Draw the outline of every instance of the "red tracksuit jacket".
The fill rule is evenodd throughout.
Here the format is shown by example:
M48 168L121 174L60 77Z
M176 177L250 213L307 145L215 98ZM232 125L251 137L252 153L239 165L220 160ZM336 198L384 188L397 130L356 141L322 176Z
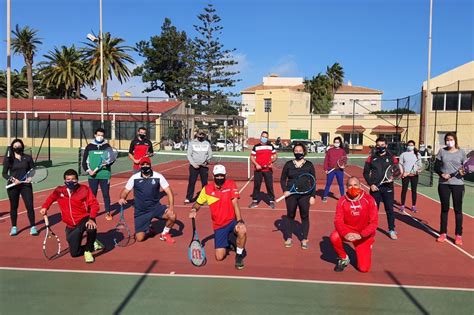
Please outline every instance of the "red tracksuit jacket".
M68 227L73 228L83 219L86 217L90 217L91 219L95 219L99 210L99 203L88 186L79 184L79 187L73 191L70 196L66 186L59 186L51 193L42 206L42 208L48 209L56 200L60 208L62 220L65 222Z
M377 206L373 197L363 191L362 194L358 200L352 200L345 195L339 199L336 210L335 220L334 221L335 227L342 239L346 235L351 232L360 234L364 238L375 236L375 232L378 225L378 211Z

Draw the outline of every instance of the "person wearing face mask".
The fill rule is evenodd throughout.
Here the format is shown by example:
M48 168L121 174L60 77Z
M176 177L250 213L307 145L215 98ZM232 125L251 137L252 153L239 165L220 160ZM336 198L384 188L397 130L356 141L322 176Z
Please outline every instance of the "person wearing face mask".
M337 263L334 269L337 272L342 272L347 267L350 262L349 257L344 249L343 242L352 243L355 249L357 260L357 269L361 272L368 272L371 267L371 262L372 250L375 239L376 230L378 226L378 208L373 197L363 191L359 179L355 177L350 177L347 182L347 191L345 195L339 199L336 209L335 219L334 220L335 230L331 233L330 238L331 243L338 257Z
M128 155L129 159L133 161L133 173L140 173L140 166L139 164L141 159L146 156L151 156L154 154L153 149L153 145L151 141L147 137L147 129L144 127L140 127L137 132L137 136L131 141Z
M253 199L248 208L256 208L258 205L262 180L264 180L269 200L270 206L273 210L275 207L275 197L273 185L273 173L272 164L277 160L277 154L273 145L267 141L269 135L267 131L263 131L260 138L260 142L253 147L250 158L251 163L254 165L254 186L252 196Z
M207 203L211 213L211 218L213 225L215 245L215 258L218 262L224 260L228 253L228 250L233 246L236 252L235 263L235 268L239 270L244 269L244 264L243 260L246 255L245 246L247 238L246 227L242 218L238 201L240 197L238 189L234 181L230 179L226 179L226 170L224 166L219 164L214 166L213 172L214 178L214 183L207 184L201 191L189 214L189 218L195 218L201 206Z
M143 157L140 162L141 171L130 177L120 194L120 198L118 202L121 205L127 205L126 199L132 188L134 192L134 213L135 237L138 242L145 241L147 237L154 234L151 225L153 218L166 220L165 226L163 230L160 234L160 240L171 244L175 242L170 233L170 231L176 220L176 215L174 211L174 197L170 185L162 174L153 171L151 167L151 161L149 157ZM160 204L161 195L160 188L165 192L168 198L168 206Z
M32 168L34 167L33 159L30 155L24 154L24 145L21 139L14 139L9 147L8 155L4 157L2 176L10 183L18 183L21 178ZM12 226L10 232L10 236L14 236L18 235L17 220L20 195L22 196L27 212L30 225L30 234L34 236L38 235L38 232L35 226L35 216L33 202L33 189L31 183L22 183L9 188L7 191L10 203L10 218Z
M415 142L411 140L407 142L407 151L402 153L399 158L399 162L403 167L405 171L402 177L401 205L399 209L401 212L405 212L405 204L406 196L408 189L408 185L411 184L412 205L411 209L413 212L417 212L416 206L417 196L417 188L419 175L419 171L412 171L421 158L421 156L415 146Z
M374 153L369 156L365 162L363 173L363 175L370 189L370 193L377 203L378 208L383 201L387 219L389 232L388 230L389 237L393 240L399 239L395 230L395 217L393 212L394 196L394 186L393 182L385 183L381 185L380 184L384 178L386 169L392 165L397 164L398 160L387 150L387 142L385 138L381 137L376 139L376 145Z
M68 169L63 173L64 185L58 187L51 193L43 204L40 213L43 215L47 215L48 210L54 202L57 202L61 213L61 219L66 225L66 239L68 243L71 257L78 257L84 255L85 263L93 263L95 259L92 252L103 249L104 245L97 239L97 230L96 219L99 209L99 203L89 187L78 183L78 173L72 169ZM86 244L82 245L83 234L86 233Z
M329 194L329 189L332 184L334 177L336 177L340 192L340 196L344 196L344 169L337 166L337 161L341 158L347 156L346 153L342 147L342 141L341 137L335 137L334 140L334 146L328 150L325 156L324 165L324 170L327 175L327 179L325 189L323 195L322 201L327 203L327 197ZM335 169L332 171L330 170Z
M286 198L285 199L287 210L287 214L284 220L284 230L283 232L285 241L284 246L288 248L292 246L292 241L293 227L297 209L299 209L301 219L302 231L301 248L305 250L309 248L308 239L309 228L310 224L309 219L309 213L310 205L314 205L315 203L316 190L314 189L306 194L291 194L289 192L299 175L307 172L315 177L315 170L313 165L310 161L305 159L307 152L306 146L301 143L296 143L293 149L295 159L286 162L283 168L280 180L280 184Z
M105 130L102 127L95 130L93 141L85 147L83 155L82 164L83 169L88 175L88 184L96 198L99 186L100 186L102 193L106 215L105 217L108 221L112 220L112 216L110 212L110 192L111 165L100 167L95 173L94 171L99 165L101 161L101 156L106 149L111 147L104 138L105 134Z
M208 184L208 164L212 157L212 148L210 143L206 139L206 135L203 130L199 130L196 136L188 145L187 154L187 158L190 164L189 167L189 174L187 190L186 197L183 204L187 204L195 200L194 196L195 186L199 175L202 187Z
M467 158L465 153L458 145L457 137L455 133L450 132L445 135L444 139L446 146L438 151L435 162L434 171L440 176L439 180L438 189L441 205L440 228L440 235L437 239L438 243L447 241L447 234L448 214L450 206L450 197L452 196L455 215L455 245L463 245L462 235L463 229L463 214L462 210L464 191L465 191L463 175L465 175L463 171L458 172L462 167Z

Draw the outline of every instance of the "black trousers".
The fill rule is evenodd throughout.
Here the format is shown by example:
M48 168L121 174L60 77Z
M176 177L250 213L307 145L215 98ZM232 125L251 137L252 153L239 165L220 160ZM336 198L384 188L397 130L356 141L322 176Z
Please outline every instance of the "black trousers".
M89 186L93 192L94 196L97 196L98 188L100 186L105 205L104 206L106 212L110 212L110 193L109 195L110 187L110 180L106 179L88 179Z
M419 178L418 174L414 176L408 176L403 178L402 181L401 203L401 204L405 206L406 196L408 189L409 184L411 184L412 198L412 206L416 205L417 197L417 187Z
M19 202L20 194L23 199L26 208L30 226L35 226L35 216L33 202L33 192L31 184L19 184L8 189L7 192L9 198L10 204L10 217L12 226L17 226L17 222Z
M379 189L379 191L373 192L371 191L370 193L374 198L376 202L378 209L381 202L383 202L385 210L387 217L389 231L393 231L395 228L395 217L393 212L394 196L394 189L393 185L382 185Z
M194 197L195 184L197 180L197 179L199 175L201 182L203 188L208 182L208 167L201 166L197 169L196 169L191 165L189 165L189 172L188 185L187 190L186 199L193 201Z
M258 201L258 197L260 192L262 182L262 178L265 182L265 184L270 201L274 201L275 199L274 191L273 186L273 173L272 171L264 172L259 171L255 171L254 174L254 187L252 196L254 201Z
M309 195L299 195L295 194L290 196L285 199L287 208L286 227L284 233L285 239L291 238L293 231L293 225L296 214L297 208L299 208L300 215L301 219L302 231L302 239L307 239L310 225L309 220L309 213L310 205L309 201L311 196Z
M80 223L74 228L66 227L65 231L66 233L66 238L69 245L69 249L71 257L76 257L84 255L84 251L92 252L94 248L94 243L96 239L97 233L97 229L87 229L86 224L90 217L87 217L80 221ZM86 245L82 245L82 240L84 232L88 233L87 234L87 238Z
M452 194L454 213L455 211L455 234L462 236L462 226L463 222L462 205L463 197L465 189L464 185L458 185L438 184L438 191L440 198L441 204L440 229L440 233L447 233L448 215L449 210L450 206L450 197Z

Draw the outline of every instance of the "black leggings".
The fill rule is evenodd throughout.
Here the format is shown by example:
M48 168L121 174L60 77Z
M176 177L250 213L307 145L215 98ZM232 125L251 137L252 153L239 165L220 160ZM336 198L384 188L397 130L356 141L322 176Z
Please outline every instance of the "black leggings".
M309 227L310 226L309 219L309 213L310 205L309 201L311 196L309 195L291 195L285 199L287 208L286 224L286 228L284 232L285 239L291 238L293 232L292 228L296 214L297 208L299 208L301 220L302 230L302 239L308 239Z
M22 196L27 212L30 226L35 226L35 216L33 202L33 192L31 184L19 184L8 189L7 191L10 202L10 214L11 222L12 226L17 226L17 222L19 202L20 195Z
M464 190L464 185L460 185L438 184L438 191L440 198L441 203L440 230L440 234L447 233L448 215L449 210L450 206L450 195L452 195L453 201L453 206L455 214L455 234L462 236L462 225L463 221L462 206L463 197L465 189Z
M417 196L417 187L419 178L418 174L414 176L408 176L403 178L402 180L401 205L405 205L407 190L408 192L408 187L409 183L411 184L412 206L416 206Z
M252 195L253 199L253 201L257 201L258 203L258 195L259 197L262 182L262 178L265 182L265 184L267 191L268 196L271 202L275 200L275 198L273 186L273 172L270 171L266 172L259 171L255 171L254 174L254 187Z
M110 212L110 197L109 193L110 187L110 180L108 179L88 179L89 186L91 189L95 197L96 196L97 198L97 194L99 185L100 185L104 202L104 206L106 213Z
M194 198L195 183L196 183L198 176L200 177L201 183L202 188L207 185L208 181L208 167L201 166L200 165L198 169L196 169L191 165L189 165L189 174L187 191L186 198L187 199L192 202Z
M86 217L74 228L66 227L65 232L66 230L66 238L69 245L69 249L71 257L77 257L83 255L85 251L93 252L94 244L97 234L97 229L87 229L86 224L90 217ZM87 235L86 245L82 246L82 239L85 231Z

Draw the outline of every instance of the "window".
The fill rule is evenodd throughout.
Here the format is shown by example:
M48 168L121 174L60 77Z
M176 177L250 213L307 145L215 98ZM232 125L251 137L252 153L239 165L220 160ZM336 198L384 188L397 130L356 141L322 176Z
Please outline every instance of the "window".
M41 138L47 134L48 120L46 119L37 119L33 120L28 120L28 137L33 138ZM67 120L50 120L50 132L51 138L67 138Z
M437 93L438 94L433 94L433 104L432 109L435 110L444 110L444 95L442 92L441 94Z
M455 92L457 93L446 93L446 103L445 110L448 111L456 111L458 108L459 93Z
M363 143L363 135L362 133L352 134L344 133L346 134L343 134L344 143L360 145L364 144Z
M472 111L473 103L473 93L461 93L461 99L460 110L467 111Z
M11 125L10 123L11 129L11 136L14 138L22 138L23 136L23 120L21 119L15 120L17 119L11 119ZM6 137L7 135L6 125L7 126L6 120L7 119L3 120L4 119L0 120L0 137Z
M82 120L82 138L90 139L93 138L94 133L96 129L101 127L101 121L95 120ZM72 124L72 137L75 139L81 139L81 120L74 120ZM104 121L105 136L106 140L111 138L111 121Z
M321 134L320 132L321 138L321 142L325 145L327 146L329 142L329 133L322 132Z
M396 142L401 142L401 134L378 134L378 137L382 137L386 139L387 141L387 143Z
M267 112L271 112L272 104L272 100L270 99L264 99L264 111Z
M131 140L135 137L139 127L143 127L147 128L147 134L150 140L154 141L156 137L155 136L155 123L150 122L147 126L146 122L138 121L116 121L115 126L115 135L117 140ZM163 130L169 127L163 123ZM169 120L164 120L165 123Z

